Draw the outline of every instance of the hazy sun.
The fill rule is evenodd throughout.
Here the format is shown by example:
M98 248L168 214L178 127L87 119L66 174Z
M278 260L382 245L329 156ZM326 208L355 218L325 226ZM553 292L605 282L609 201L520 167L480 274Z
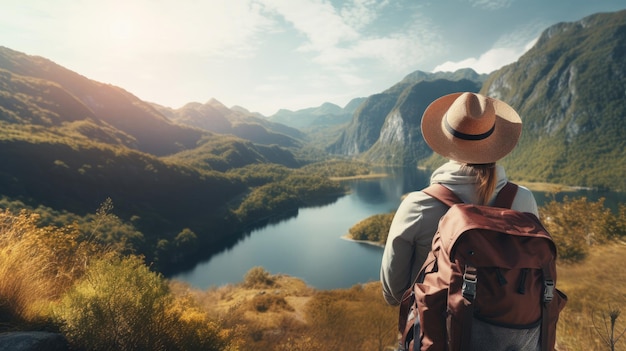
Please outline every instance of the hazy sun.
M110 21L108 28L108 34L109 38L113 41L118 42L118 44L122 44L131 42L135 36L135 29L132 21L128 19L124 18L115 18Z

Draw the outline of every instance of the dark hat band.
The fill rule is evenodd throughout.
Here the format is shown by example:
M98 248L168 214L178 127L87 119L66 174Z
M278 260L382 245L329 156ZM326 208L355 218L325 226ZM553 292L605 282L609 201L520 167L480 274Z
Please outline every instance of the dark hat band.
M449 133L455 137L463 140L474 141L482 140L487 138L492 135L495 129L495 122L491 129L484 133L480 134L467 134L456 130L448 123L447 118L444 117L444 125L446 129Z

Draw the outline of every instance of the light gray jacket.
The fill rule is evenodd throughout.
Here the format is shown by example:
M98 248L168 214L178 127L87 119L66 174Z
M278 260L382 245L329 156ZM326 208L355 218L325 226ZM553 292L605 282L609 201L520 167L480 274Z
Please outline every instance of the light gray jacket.
M392 305L398 305L404 292L414 280L430 250L433 237L436 231L439 220L449 208L437 200L420 191L416 191L408 194L399 205L391 225L383 255L380 276L385 300ZM464 203L477 203L476 186L475 176L461 172L461 163L450 161L433 172L430 184L440 183L451 189ZM538 216L538 208L532 192L527 188L520 186L511 208L519 211L532 213ZM497 182L496 189L490 203L492 204L498 191L508 182L504 169L500 165L496 165Z

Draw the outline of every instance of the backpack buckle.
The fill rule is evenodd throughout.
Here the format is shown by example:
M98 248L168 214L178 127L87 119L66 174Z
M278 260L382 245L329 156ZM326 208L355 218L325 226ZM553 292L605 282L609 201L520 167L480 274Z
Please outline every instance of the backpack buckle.
M476 269L474 267L466 265L465 267L465 271L463 275L462 293L463 297L469 300L469 301L473 301L476 295L477 275Z
M543 302L545 303L549 303L553 300L554 294L555 285L554 280L544 280L544 287Z

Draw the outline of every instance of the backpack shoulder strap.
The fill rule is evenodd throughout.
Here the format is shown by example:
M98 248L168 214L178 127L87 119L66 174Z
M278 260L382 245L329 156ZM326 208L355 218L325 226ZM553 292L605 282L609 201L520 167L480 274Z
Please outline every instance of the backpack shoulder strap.
M514 183L510 182L506 182L508 183L501 189L497 195L494 206L497 207L510 209L514 200L518 190L518 186Z
M455 204L459 203L463 203L463 201L459 199L460 198L444 185L437 183L438 184L433 184L422 190L425 193L445 204L449 207Z
M462 203L464 202L453 192L442 184L436 183L438 184L432 184L421 191L440 201L450 207L455 204ZM511 208L513 202L517 193L518 187L515 183L508 182L499 192L496 198L494 206L501 208Z

